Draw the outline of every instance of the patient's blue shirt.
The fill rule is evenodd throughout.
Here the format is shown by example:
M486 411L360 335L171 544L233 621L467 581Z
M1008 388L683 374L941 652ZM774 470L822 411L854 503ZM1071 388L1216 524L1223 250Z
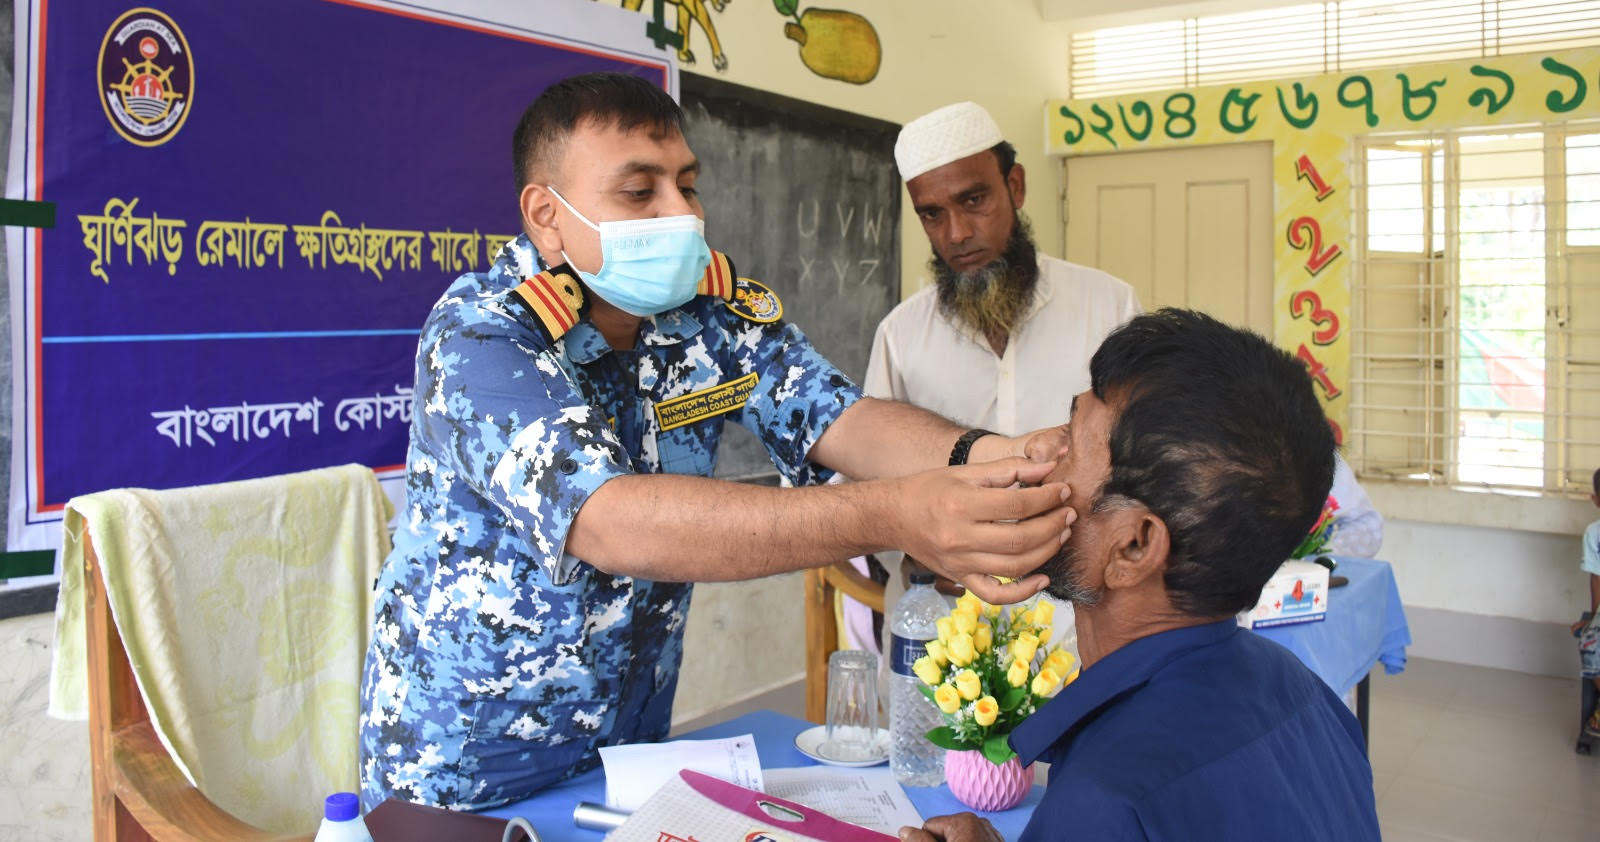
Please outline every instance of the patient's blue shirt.
M1047 791L1022 836L1023 842L1064 839L1225 841L1270 840L1380 840L1372 778L1358 722L1336 695L1286 649L1236 625L1230 620L1168 631L1133 641L1098 661L1014 731L1009 741L1025 763L1038 759L1051 763Z

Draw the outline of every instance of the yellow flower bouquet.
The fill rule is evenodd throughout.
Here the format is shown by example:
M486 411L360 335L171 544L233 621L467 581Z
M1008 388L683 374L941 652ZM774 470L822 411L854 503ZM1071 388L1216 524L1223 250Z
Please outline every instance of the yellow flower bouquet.
M927 654L914 662L913 669L923 684L919 689L938 706L946 724L929 731L926 736L931 743L951 751L978 750L994 765L1003 765L1015 756L1006 739L1013 729L1042 704L1077 677L1079 671L1076 657L1059 647L1046 651L1041 642L1049 639L1055 606L1046 600L1011 607L1010 612L984 603L970 593L961 598L950 615L937 620L938 638L926 643Z

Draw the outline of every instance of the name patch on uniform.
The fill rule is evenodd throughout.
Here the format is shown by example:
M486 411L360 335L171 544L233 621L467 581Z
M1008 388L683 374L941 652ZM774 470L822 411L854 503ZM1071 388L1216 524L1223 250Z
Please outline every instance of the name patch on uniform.
M758 374L752 373L736 379L656 404L655 411L661 431L671 430L707 418L736 410L744 406L759 378Z

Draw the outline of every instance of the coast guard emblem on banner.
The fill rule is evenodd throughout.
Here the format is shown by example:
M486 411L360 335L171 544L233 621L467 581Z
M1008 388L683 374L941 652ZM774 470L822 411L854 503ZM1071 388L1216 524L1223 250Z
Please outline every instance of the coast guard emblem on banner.
M183 34L169 17L153 9L137 8L125 13L109 28L101 46L99 66L99 89L103 108L114 128L127 140L140 146L157 146L169 140L179 131L191 110L194 78L192 55Z

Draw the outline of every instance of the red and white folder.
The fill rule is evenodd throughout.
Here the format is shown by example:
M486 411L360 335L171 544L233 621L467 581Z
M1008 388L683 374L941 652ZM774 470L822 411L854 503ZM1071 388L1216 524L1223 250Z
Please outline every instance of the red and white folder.
M836 819L809 807L750 790L695 771L683 770L666 784L608 838L608 842L898 842L895 837Z

